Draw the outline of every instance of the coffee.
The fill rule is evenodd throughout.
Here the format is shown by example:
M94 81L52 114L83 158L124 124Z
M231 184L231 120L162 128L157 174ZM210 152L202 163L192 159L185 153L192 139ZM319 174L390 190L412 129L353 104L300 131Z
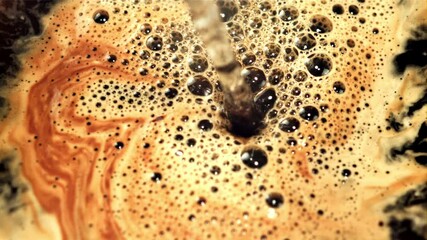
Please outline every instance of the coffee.
M427 33L425 28L427 8L419 1L354 1L350 3L331 1L217 1L220 17L228 34L232 51L242 69L241 76L248 85L261 120L251 134L230 130L232 121L224 110L224 89L209 53L194 26L187 3L182 1L78 1L66 0L56 4L43 21L45 28L43 34L30 40L27 51L20 56L22 67L16 78L16 85L5 91L11 110L0 125L3 152L13 152L21 166L15 175L22 178L29 190L22 197L27 205L19 211L15 218L25 223L23 229L14 224L0 232L4 238L19 238L116 239L381 239L425 236L426 219L423 210L426 199L425 101L423 97L426 91L425 44L411 44L405 49L405 43L425 41ZM408 54L420 60L415 63L403 60ZM400 67L396 70L396 58Z

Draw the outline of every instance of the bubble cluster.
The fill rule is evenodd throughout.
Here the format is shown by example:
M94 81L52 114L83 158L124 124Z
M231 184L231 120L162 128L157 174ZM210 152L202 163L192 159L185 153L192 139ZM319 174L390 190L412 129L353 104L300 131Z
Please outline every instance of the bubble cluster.
M40 50L24 58L25 76L19 86L19 94L27 94L26 111L15 137L21 151L24 172L33 186L35 195L43 208L58 217L63 237L97 239L107 236L113 238L194 239L315 239L320 231L326 239L345 239L354 236L354 228L369 240L377 230L360 231L377 223L377 217L368 218L360 208L370 196L365 191L367 174L384 170L373 169L358 143L372 126L359 119L370 106L368 100L374 90L376 75L386 53L378 50L391 31L377 23L391 14L379 0L368 2L356 1L346 4L335 1L282 1L216 0L220 19L227 31L236 59L242 67L240 75L251 91L252 104L263 121L253 135L233 135L227 128L231 120L224 111L224 88L207 49L196 31L185 2L165 1L105 1L102 5L93 1L63 1L50 17L45 34L33 43Z

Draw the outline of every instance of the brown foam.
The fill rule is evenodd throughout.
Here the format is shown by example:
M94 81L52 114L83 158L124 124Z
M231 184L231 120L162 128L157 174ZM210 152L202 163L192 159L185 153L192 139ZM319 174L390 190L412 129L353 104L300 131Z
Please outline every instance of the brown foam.
M282 68L286 74L305 69L305 62L312 53L322 53L331 57L333 64L332 72L321 78L311 76L302 84L292 80L284 81L275 87L279 99L291 98L293 87L300 86L302 94L311 93L311 98L301 98L302 106L327 104L330 109L314 121L302 121L299 130L290 134L278 129L278 120L290 115L291 110L299 111L294 101L278 100L275 108L288 110L267 121L267 126L260 135L249 139L235 137L226 131L220 114L222 93L216 89L213 95L198 100L186 90L186 79L196 74L189 70L186 60L193 55L194 44L201 44L192 29L186 6L181 3L128 3L63 1L46 20L47 29L43 36L32 41L32 50L22 57L24 68L19 77L20 83L10 94L12 113L0 129L3 141L18 149L22 162L23 174L28 179L37 202L44 211L53 215L64 239L208 239L271 239L337 239L357 236L357 239L386 239L389 230L377 225L388 217L382 213L383 206L401 192L426 181L426 171L412 162L388 164L385 149L391 144L386 133L378 133L377 125L383 125L388 110L384 105L395 98L394 89L384 89L385 79L395 79L385 62L390 62L400 43L393 35L396 18L403 9L394 4L390 12L378 1L354 4L361 10L357 16L332 14L334 2L293 4L299 11L298 23L306 26L312 15L320 14L328 17L334 25L331 33L316 35L317 46L306 54L301 51L296 62L286 63L281 56L273 60L274 66ZM263 63L267 60L262 51L264 45L274 41L283 47L293 44L297 31L272 37L273 28L292 29L294 22L288 24L277 18L275 22L264 16L257 3L252 3L250 8L238 12L231 22L245 29L246 37L233 45L246 44L258 59L254 66L264 69ZM268 152L268 164L260 170L250 169L240 162L240 154L244 147L255 145ZM146 50L146 36L138 30L143 23L150 23L153 27L151 34L163 37L163 51L150 51L152 60L142 60L138 55L141 50ZM243 23L245 14L264 18L262 30L256 33ZM183 33L184 43L177 43L179 50L175 52L168 51L168 34L173 30ZM274 210L266 204L265 198L271 191L284 195L284 205ZM104 24L96 24L91 17L98 8L109 12L109 20ZM196 124L204 118L214 123L213 130L205 132L198 129ZM334 93L332 86L337 79L347 86L344 94ZM165 97L165 88L178 88L179 95L171 100ZM203 73L214 85L218 77L212 68ZM142 104L125 103L140 91ZM152 182L151 174L161 171L162 177L159 183ZM320 38L335 42L338 47L322 46ZM164 81L165 87L152 91L148 89L160 81ZM185 59L179 63L167 61L179 54ZM214 175L209 171L214 165L221 168L221 174ZM289 146L286 142L292 135L297 141L297 146ZM188 147L185 142L190 138L196 139L196 147ZM196 204L200 196L207 199L205 207ZM149 68L149 75L139 75L140 68ZM108 62L107 57L112 54L118 58L115 63ZM341 175L343 169L351 169L351 175L347 177ZM231 171L234 164L242 166L239 172ZM380 35L371 34L374 26L380 29ZM347 47L350 38L356 43L355 47ZM115 147L117 142L124 142L122 150ZM365 25L359 23L359 17L367 18ZM173 65L168 69L162 67L166 61ZM180 133L184 141L175 140ZM101 95L106 97L105 101L97 100ZM185 116L190 117L187 122L180 120ZM39 213L32 218L37 219L44 215ZM309 89L304 86L309 83L314 86ZM96 107L96 102L102 102L102 107ZM321 100L313 98L319 93ZM386 19L382 21L373 13Z

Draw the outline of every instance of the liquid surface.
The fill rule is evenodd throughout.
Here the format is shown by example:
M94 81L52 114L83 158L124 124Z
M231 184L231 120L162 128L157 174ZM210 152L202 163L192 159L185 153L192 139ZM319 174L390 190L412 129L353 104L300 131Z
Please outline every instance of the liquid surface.
M0 214L5 225L0 228L0 239L225 239L422 239L426 236L427 168L427 120L426 96L427 90L426 47L423 43L427 37L427 6L420 1L402 1L356 0L343 3L336 1L217 1L221 18L226 26L236 57L243 67L242 76L254 94L254 104L265 117L263 127L256 135L248 137L235 136L227 130L228 119L223 115L223 94L218 76L194 27L185 1L85 1L63 0L42 19L45 29L42 34L29 40L26 52L20 55L21 68L11 85L1 90L11 109L0 123L1 152L3 168L11 169L11 181L19 181L26 189L14 203L2 200L3 206L17 205L15 210Z

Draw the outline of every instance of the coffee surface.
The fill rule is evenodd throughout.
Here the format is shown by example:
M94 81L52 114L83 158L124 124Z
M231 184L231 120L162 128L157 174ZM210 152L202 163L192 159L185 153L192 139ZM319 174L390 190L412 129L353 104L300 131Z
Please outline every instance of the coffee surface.
M1 213L0 218L13 219L0 229L0 239L44 238L48 239L421 239L426 236L427 168L427 125L426 121L427 71L426 67L427 7L420 1L353 0L342 3L338 1L217 1L221 19L226 27L236 59L242 66L242 76L254 95L254 103L264 118L262 127L252 136L237 135L229 131L229 121L223 111L224 96L217 72L193 24L185 1L107 1L83 1L65 0L58 3L43 19L44 30L41 35L27 40L28 51L19 56L21 67L12 85L3 91L11 109L0 124L1 152L15 159L16 177L29 189L19 198L23 205L14 213Z

